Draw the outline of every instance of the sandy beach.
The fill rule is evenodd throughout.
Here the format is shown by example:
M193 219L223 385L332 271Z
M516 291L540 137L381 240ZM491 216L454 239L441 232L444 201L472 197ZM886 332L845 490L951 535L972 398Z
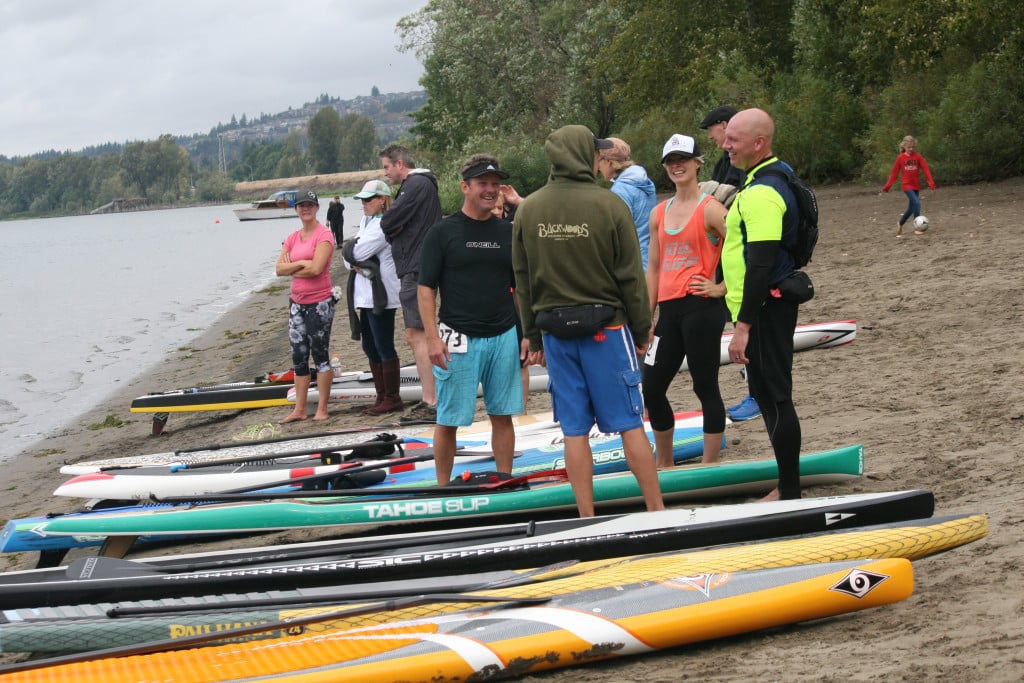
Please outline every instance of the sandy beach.
M817 296L800 310L801 323L854 319L860 324L854 344L796 355L795 399L803 430L804 453L855 443L865 444L867 476L853 484L809 489L806 496L921 488L935 493L936 515L982 511L990 516L989 538L915 563L916 589L911 599L886 608L649 655L525 677L521 681L570 682L586 678L593 683L764 680L787 681L1021 681L1024 677L1024 470L1016 459L1024 454L1024 388L1016 374L1024 363L1020 331L1024 316L1024 235L1019 224L1024 210L1024 178L928 191L921 200L932 227L924 236L895 237L896 221L906 204L902 193L879 194L878 187L850 184L816 188L821 209L821 239L809 270ZM131 398L152 391L243 379L286 369L290 361L285 332L287 280L255 295L139 378L122 378L119 391L87 414L70 417L60 433L27 451L5 467L4 520L74 509L76 501L49 495L66 477L57 471L64 462L171 450L227 441L251 425L281 421L289 408L171 415L162 436L151 436L150 415L129 413ZM771 453L761 420L730 425L725 461L767 457ZM348 371L365 369L365 357L349 333L347 316L339 309L331 344ZM333 407L330 421L283 424L285 435L373 423L355 409ZM735 366L722 367L720 382L728 405L742 398L746 389ZM698 409L687 375L681 375L671 390L675 410ZM29 553L0 557L0 571L33 566L36 557ZM530 412L549 411L546 393L531 395ZM402 360L413 358L399 333ZM335 259L336 283L344 281L339 259ZM233 543L263 544L267 537ZM122 426L94 427L121 420Z

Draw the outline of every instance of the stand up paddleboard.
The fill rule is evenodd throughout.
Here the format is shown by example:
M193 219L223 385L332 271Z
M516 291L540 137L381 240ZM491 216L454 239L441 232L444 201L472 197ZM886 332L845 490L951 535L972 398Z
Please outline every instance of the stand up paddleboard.
M329 401L343 403L372 403L377 397L372 375L367 372L358 377L349 379L343 382L336 381L332 383ZM422 387L416 365L409 365L401 367L400 394L403 401L419 401L422 397ZM529 368L529 391L534 392L547 390L548 375L545 367L532 364ZM319 400L319 389L314 385L310 385L307 398L311 404ZM294 404L295 398L294 386L287 393L287 401ZM478 387L478 396L482 396L482 387Z
M910 561L985 537L988 525L984 514L950 518L693 552L643 555L541 568L502 585L500 580L462 594L444 591L413 596L398 591L360 594L361 603L288 612L242 624L241 612L224 614L227 629L193 622L182 613L176 623L186 627L158 641L4 666L12 681L131 681L262 680L315 681L435 680L522 675L543 669L632 654L847 612L907 597L910 592ZM142 629L147 618L137 610L131 618ZM466 586L468 581L453 579L451 586Z
M0 545L6 546L11 537L44 539L59 536L87 538L173 534L208 534L253 532L306 527L363 524L386 524L444 519L449 520L575 509L575 498L568 482L562 479L520 489L500 491L508 482L478 486L471 492L449 493L450 487L426 487L414 492L367 490L356 492L310 492L302 498L289 494L289 499L239 502L70 514L27 524L22 520L9 521L0 535ZM765 493L776 485L778 474L775 458L704 466L685 466L659 471L660 487L666 500L690 500ZM800 457L801 486L847 481L863 476L863 447L858 445ZM594 476L594 500L600 506L640 504L643 499L636 480L630 472Z
M857 324L855 320L845 320L820 323L797 325L794 334L794 351L796 352L840 346L853 342L856 338ZM728 346L732 339L733 334L729 332L722 335L720 351L720 365L730 364ZM688 367L685 359L680 371Z
M168 605L171 598L362 584L374 581L398 581L456 574L533 568L557 562L606 559L610 557L834 530L931 516L935 500L929 491L905 491L660 511L598 518L546 521L533 524L524 538L523 525L463 529L430 535L422 534L405 538L373 537L273 549L252 549L149 561L136 561L104 557L81 558L64 568L0 574L0 608L31 607L152 599Z

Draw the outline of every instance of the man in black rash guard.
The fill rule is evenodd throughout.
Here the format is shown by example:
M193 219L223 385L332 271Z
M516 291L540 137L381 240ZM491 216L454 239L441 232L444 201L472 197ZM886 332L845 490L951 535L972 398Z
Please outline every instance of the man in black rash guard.
M417 294L419 309L427 335L427 349L437 387L437 416L433 442L438 484L448 483L453 466L457 428L473 423L477 402L477 387L482 385L485 407L490 421L495 462L498 472L511 473L515 439L512 416L524 411L519 363L527 347L519 342L516 323L515 304L510 292L515 284L512 263L512 223L492 214L500 193L501 181L509 178L492 155L478 154L469 158L461 167L463 208L429 228L422 246ZM441 296L440 310L435 317L437 293Z

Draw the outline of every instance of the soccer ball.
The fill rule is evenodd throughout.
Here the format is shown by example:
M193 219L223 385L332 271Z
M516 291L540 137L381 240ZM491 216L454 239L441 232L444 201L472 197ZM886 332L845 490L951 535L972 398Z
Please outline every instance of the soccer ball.
M922 215L917 217L914 221L914 225L916 229L923 232L927 230L929 226L929 221L927 217Z

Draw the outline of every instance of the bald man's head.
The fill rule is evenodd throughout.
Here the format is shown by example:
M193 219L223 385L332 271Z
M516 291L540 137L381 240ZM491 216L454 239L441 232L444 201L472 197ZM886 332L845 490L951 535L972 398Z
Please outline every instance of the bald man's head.
M726 130L723 149L729 153L730 163L738 168L749 170L765 159L773 155L772 144L774 133L774 123L769 114L761 109L752 108L740 111L732 117Z

